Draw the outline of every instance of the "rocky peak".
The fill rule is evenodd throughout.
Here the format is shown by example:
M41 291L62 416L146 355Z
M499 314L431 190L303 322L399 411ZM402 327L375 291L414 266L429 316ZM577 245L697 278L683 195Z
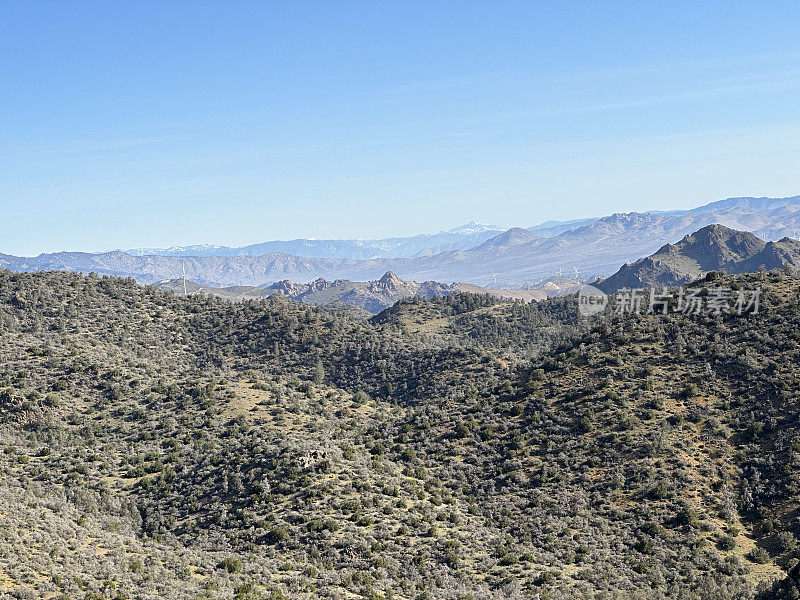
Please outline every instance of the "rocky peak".
M308 284L308 288L312 291L321 291L330 288L332 284L328 281L321 277Z
M379 279L378 283L388 287L396 288L404 282L392 271L388 271Z

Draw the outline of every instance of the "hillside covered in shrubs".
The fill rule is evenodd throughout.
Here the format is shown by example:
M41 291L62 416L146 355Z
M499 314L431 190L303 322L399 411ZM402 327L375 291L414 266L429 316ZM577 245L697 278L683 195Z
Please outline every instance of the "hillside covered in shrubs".
M181 297L124 279L60 273L0 273L0 597L79 599L453 599L642 599L721 600L800 597L795 566L800 555L800 399L797 394L800 354L800 280L780 272L716 279L716 284L764 288L759 315L641 315L579 319L574 297L527 304L468 294L402 302L367 322L279 297L236 303L208 297Z

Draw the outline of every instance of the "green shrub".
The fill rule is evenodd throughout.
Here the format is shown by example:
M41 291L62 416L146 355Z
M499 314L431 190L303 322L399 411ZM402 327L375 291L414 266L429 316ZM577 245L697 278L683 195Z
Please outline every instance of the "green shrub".
M770 556L768 552L764 549L757 546L747 553L746 557L752 562L759 564L767 564L770 560Z
M220 562L217 566L218 569L224 570L232 574L238 573L242 571L243 565L241 560L237 557L227 557Z

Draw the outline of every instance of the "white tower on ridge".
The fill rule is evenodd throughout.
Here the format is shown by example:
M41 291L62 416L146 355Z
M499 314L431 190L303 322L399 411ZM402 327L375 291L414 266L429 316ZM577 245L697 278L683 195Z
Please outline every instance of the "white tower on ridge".
M182 258L182 277L183 283L184 297L188 296L187 291L186 277L185 266L185 262Z

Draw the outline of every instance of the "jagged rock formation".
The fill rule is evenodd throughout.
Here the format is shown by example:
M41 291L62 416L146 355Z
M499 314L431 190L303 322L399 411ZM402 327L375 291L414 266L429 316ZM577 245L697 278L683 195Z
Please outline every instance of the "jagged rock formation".
M458 285L448 285L432 281L421 282L403 281L393 271L389 271L376 281L358 282L343 280L330 281L320 278L308 283L295 283L289 280L284 280L268 286L236 286L224 288L218 288L187 282L187 293L202 293L237 300L263 298L277 294L285 296L311 305L334 306L348 305L364 311L369 314L376 314L392 305L401 299L413 296L428 298L453 294L462 288ZM157 283L160 289L171 290L179 294L183 294L183 281L178 278ZM477 292L486 290L470 289Z

